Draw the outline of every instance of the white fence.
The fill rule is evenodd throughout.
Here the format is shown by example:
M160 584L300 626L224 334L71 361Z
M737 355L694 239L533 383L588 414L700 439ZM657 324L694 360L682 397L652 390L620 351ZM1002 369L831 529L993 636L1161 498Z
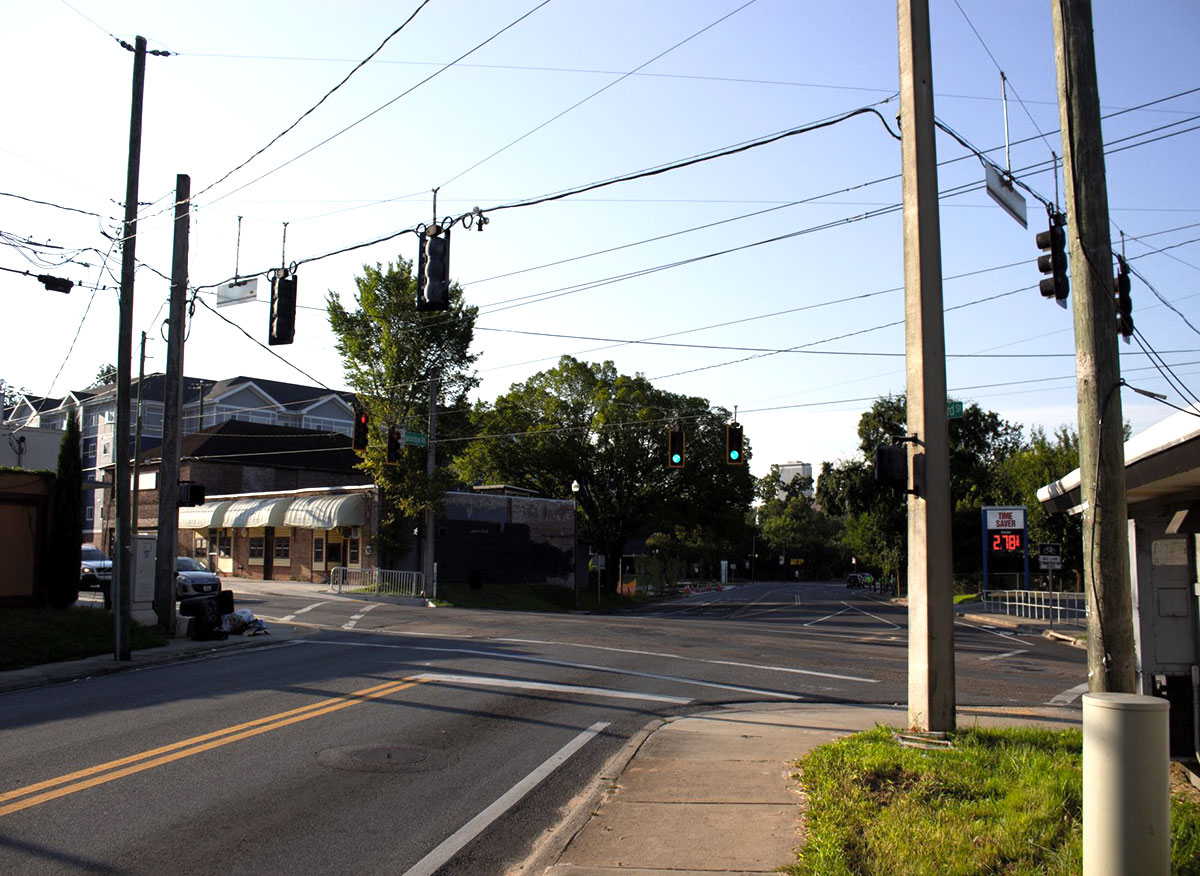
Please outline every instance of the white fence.
M341 593L367 594L416 597L424 596L423 574L419 572L376 569L349 569L345 567L336 567L331 571L329 588L332 592Z
M984 593L982 601L985 611L1023 618L1045 620L1053 624L1075 625L1082 626L1087 624L1087 603L1085 594L1050 591L1012 590L992 590Z

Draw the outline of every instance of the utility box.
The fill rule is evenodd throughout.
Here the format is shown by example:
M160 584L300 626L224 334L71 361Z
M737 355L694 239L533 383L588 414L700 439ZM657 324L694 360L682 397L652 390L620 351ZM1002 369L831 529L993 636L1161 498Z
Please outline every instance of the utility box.
M158 619L153 607L155 589L156 535L137 534L135 538L133 563L131 581L131 600L130 613L132 618L143 624L152 625L157 623Z

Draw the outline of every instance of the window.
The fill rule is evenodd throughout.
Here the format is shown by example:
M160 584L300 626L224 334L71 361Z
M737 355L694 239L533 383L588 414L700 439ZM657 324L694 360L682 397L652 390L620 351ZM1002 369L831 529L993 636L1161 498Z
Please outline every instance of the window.
M84 507L84 521L91 523L94 519L94 509L92 505L88 505Z
M359 538L351 538L347 540L347 563L350 565L359 565Z
M324 559L324 538L320 536L315 536L313 542L313 561L314 565L323 563Z
M262 561L264 555L264 551L265 539L260 536L258 537L251 537L249 540L249 559Z
M206 558L208 553L208 538L199 532L194 532L193 556L201 558Z
M290 537L277 537L274 540L274 558L277 560L290 560Z

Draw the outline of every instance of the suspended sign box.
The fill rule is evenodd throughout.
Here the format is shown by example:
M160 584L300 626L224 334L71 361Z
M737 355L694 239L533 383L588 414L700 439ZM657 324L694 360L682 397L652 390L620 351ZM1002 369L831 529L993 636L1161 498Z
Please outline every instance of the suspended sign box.
M217 287L217 306L219 307L257 300L257 293L258 277L251 277L222 284Z

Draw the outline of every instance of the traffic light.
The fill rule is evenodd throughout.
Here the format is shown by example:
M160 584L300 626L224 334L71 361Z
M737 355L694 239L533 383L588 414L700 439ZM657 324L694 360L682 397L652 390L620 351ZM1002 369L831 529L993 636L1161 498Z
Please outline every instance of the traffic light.
M875 448L874 461L874 474L876 482L881 486L902 490L906 490L908 484L907 451L905 445L881 444Z
M685 460L685 440L683 430L678 428L671 428L668 432L668 465L672 468L683 468Z
M368 443L369 416L365 409L357 408L355 414L355 419L352 440L352 449L358 451L366 451Z
M1037 233L1036 239L1037 247L1049 254L1040 256L1037 263L1040 271L1049 276L1040 281L1039 287L1042 295L1047 298L1054 298L1064 303L1069 293L1068 269L1066 247L1065 216L1058 212L1051 212L1048 231Z
M271 290L270 315L268 342L271 345L293 344L295 329L295 316L297 297L297 278L282 272L272 280Z
M56 277L51 275L37 275L36 279L43 284L47 290L60 292L65 294L69 294L74 285L73 281L63 278Z
M206 493L204 485L189 481L178 481L177 506L184 507L201 506L205 503Z
M419 239L419 251L417 285L418 290L417 311L447 310L450 306L449 293L450 284L449 275L449 254L450 232L447 230L435 235L422 232Z
M388 433L386 455L386 462L390 464L396 464L399 462L400 450L404 445L404 428L392 425L394 426L389 426Z
M726 463L732 465L745 465L743 446L743 427L735 422L726 425Z
M1119 268L1115 280L1115 287L1118 331L1127 341L1133 333L1134 325L1132 317L1131 284L1128 264L1123 256L1117 255Z

